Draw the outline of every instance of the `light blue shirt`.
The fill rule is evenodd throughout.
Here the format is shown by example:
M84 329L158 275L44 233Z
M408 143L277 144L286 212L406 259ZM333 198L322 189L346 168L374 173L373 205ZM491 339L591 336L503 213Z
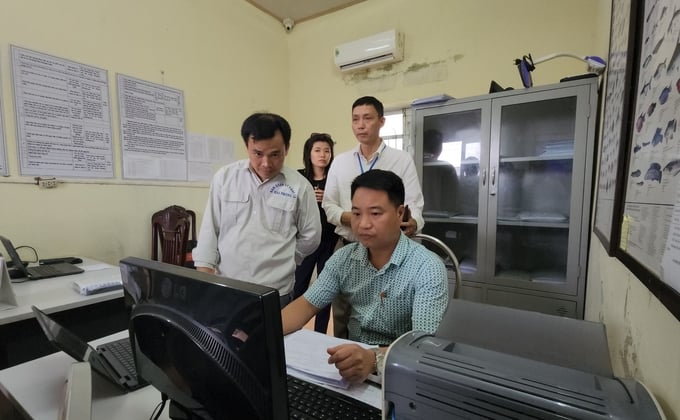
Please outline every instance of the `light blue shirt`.
M387 345L406 332L413 330L434 333L438 327L448 304L448 284L446 268L440 258L420 244L411 240L402 233L390 260L384 267L378 270L368 260L368 250L359 243L349 244L336 251L328 261L317 279L304 294L305 299L318 308L322 308L331 303L337 294L346 294L353 308L348 327L350 340L371 344Z

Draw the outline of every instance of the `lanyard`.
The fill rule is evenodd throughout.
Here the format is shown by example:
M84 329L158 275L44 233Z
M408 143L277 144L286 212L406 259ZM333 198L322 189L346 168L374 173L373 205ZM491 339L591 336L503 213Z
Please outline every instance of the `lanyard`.
M372 170L374 167L379 158L381 153L385 149L386 145L384 142L383 145L376 155L376 157L372 160L368 169L368 171ZM365 172L363 166L361 156L360 157L361 153L360 151L357 155L357 158L362 175Z

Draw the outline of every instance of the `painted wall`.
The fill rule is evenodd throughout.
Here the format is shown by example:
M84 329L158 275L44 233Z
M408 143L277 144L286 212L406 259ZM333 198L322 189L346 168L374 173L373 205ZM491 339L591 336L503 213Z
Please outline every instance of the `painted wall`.
M619 260L609 257L596 236L592 234L589 260L586 307L586 319L603 322L606 326L611 358L615 373L620 376L632 376L645 383L658 400L669 419L680 419L680 358L677 353L680 348L680 323L658 300Z
M296 26L289 35L290 81L290 109L295 125L294 129L303 136L313 132L328 132L334 136L339 151L347 150L357 143L350 130L351 102L363 95L373 95L382 100L386 107L394 109L406 106L414 99L444 93L458 98L487 94L493 79L504 87L523 88L513 60L530 52L535 59L558 51L582 55L606 55L608 50L608 31L601 27L603 20L608 27L608 0L579 0L572 2L529 0L516 1L490 0L481 1L467 0L448 1L444 0L370 0ZM405 59L388 68L344 74L337 69L333 61L334 46L393 28L405 33ZM539 65L534 72L534 85L541 85L558 82L561 77L586 73L585 63L569 58L559 58ZM295 156L301 156L301 137L291 152ZM604 10L605 20L599 19ZM561 17L549 19L545 16Z
M416 98L443 93L458 97L486 94L491 79L506 87L522 88L513 59L530 52L535 59L559 51L573 54L608 56L610 4L608 0L567 2L527 0L509 2L501 0L473 1L422 0L417 2L405 0L370 0L332 14L299 25L289 34L291 114L298 137L288 158L291 163L301 154L301 144L306 134L316 131L330 132L336 140L338 151L348 150L356 144L350 128L351 102L358 97L367 94L378 96L388 108L401 108ZM617 259L608 258L594 235L591 242L586 299L586 319L606 323L612 363L618 376L632 376L644 382L659 400L669 419L680 419L680 360L675 349L680 348L680 324ZM333 46L392 28L396 28L406 34L405 60L388 68L349 74L340 73L333 64ZM554 83L563 77L584 72L584 64L564 57L538 65L534 73L534 85Z
M3 2L0 18L0 73L2 77L2 97L10 176L1 179L0 234L8 236L17 245L32 245L42 257L85 255L112 263L127 255L150 257L150 217L154 212L172 204L178 204L202 213L208 193L207 184L146 183L135 185L121 179L119 132L115 77L120 73L183 90L186 107L186 131L233 139L240 158L245 156L239 132L241 123L246 116L257 110L267 110L288 115L289 91L287 40L280 24L244 1L202 0L115 0L8 0ZM9 57L10 44L69 59L108 70L113 125L116 179L93 183L88 180L74 180L51 190L42 190L31 184L32 177L19 177Z
M115 72L182 89L185 93L187 130L234 139L239 158L244 156L238 133L243 118L255 110L267 110L284 114L293 126L293 142L287 161L292 168L301 165L302 142L311 131L327 131L336 137L338 151L348 150L355 142L350 129L350 105L360 95L373 94L382 99L388 108L400 108L416 98L445 93L459 98L487 93L491 79L506 87L522 87L512 60L530 52L535 58L556 52L607 56L610 0L484 0L371 0L298 25L287 35L279 22L241 0L59 0L5 0L0 15L0 75L10 177L0 178L0 232L16 243L34 245L42 256L85 255L113 263L125 255L149 256L150 214L168 205L179 204L197 210L200 218L207 194L206 185L148 183L136 186L121 180ZM107 69L109 74L116 157L116 179L103 182L68 182L53 190L38 190L30 178L18 176L8 45L13 44ZM661 402L670 420L680 418L680 361L673 350L680 347L680 325L620 262L607 256L595 237L591 244L586 309L586 319L605 321L616 375L631 375L645 382ZM333 46L392 28L402 31L406 37L405 59L390 68L343 75L333 66ZM555 83L562 77L585 72L583 63L566 58L540 64L534 74L535 85Z

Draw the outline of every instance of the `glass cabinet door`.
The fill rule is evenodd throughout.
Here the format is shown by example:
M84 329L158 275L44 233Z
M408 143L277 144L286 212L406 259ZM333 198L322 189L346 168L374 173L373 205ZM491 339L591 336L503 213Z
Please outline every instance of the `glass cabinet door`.
M496 284L540 290L575 293L575 281L567 281L575 277L568 271L579 265L569 260L576 257L580 238L581 208L571 200L573 194L581 194L583 182L583 165L587 132L579 128L587 125L578 119L586 117L577 113L578 101L588 99L577 89L567 89L562 96L545 93L529 94L522 97L520 102L515 98L502 98L494 102L492 108L493 116L489 176L489 239L486 252L492 259L489 266L494 272L488 278Z
M423 232L441 239L451 248L459 261L463 279L473 281L482 278L483 260L481 254L484 245L485 223L479 223L485 216L487 194L481 191L482 184L480 175L485 169L488 161L489 115L490 103L485 101L457 104L442 108L418 110L416 114L416 161L423 163L418 166L425 203L423 215L426 221Z

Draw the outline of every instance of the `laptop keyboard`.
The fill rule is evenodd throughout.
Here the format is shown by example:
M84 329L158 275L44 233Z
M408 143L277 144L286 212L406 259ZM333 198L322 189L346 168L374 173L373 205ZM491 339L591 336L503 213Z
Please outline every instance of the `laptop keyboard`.
M46 276L59 275L62 271L57 269L51 265L41 265L37 266L33 266L29 268L29 272L33 275Z
M58 277L56 276L75 274L83 272L84 270L77 266L69 264L63 263L56 264L48 264L35 266L31 266L27 268L28 272L33 276L46 277Z
M325 419L381 419L381 410L362 402L315 384L288 375L288 401L290 414L288 418L302 420Z
M137 376L133 353L132 352L129 338L125 338L107 343L102 346L104 349L114 355L116 359L120 362L127 371L129 376L136 380Z

